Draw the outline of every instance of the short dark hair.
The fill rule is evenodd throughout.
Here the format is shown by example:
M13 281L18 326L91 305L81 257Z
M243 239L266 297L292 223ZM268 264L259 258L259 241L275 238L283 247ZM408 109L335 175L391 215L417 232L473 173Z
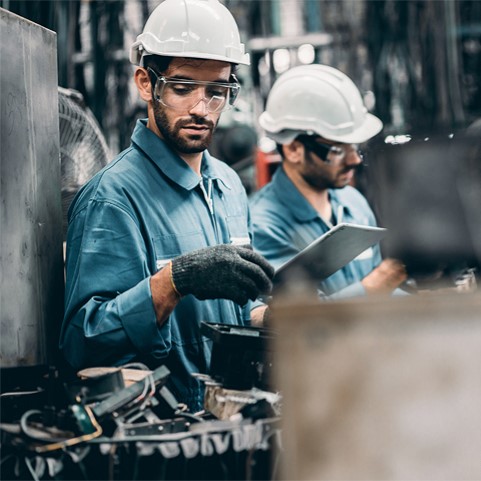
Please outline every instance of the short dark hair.
M151 69L158 74L164 73L168 68L170 64L174 57L166 56L153 55L149 55L144 58L143 67L147 69ZM156 78L154 74L149 70L148 71L152 86L154 87L156 82Z
M276 149L281 156L281 157L283 161L285 157L284 155L283 148L283 144L277 143L276 144Z

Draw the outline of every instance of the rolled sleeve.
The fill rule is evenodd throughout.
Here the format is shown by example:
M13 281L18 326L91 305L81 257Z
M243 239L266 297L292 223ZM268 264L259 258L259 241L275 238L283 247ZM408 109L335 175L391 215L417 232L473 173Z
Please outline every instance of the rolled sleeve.
M150 278L146 278L133 288L125 292L118 297L118 305L119 317L126 332L130 340L136 349L140 352L149 352L154 344L158 355L164 351L167 353L170 348L170 331L168 321L160 328L157 325L150 287Z

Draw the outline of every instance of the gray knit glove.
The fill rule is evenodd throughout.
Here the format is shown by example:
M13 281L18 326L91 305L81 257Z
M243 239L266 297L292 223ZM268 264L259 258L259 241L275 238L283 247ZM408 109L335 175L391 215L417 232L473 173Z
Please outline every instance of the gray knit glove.
M264 257L254 252L250 246L237 246L229 244L224 244L197 250L180 256L172 260L172 280L178 293L182 296L190 294L201 300L222 298L231 300L240 305L245 305L249 299L254 300L262 293L268 293L272 288L272 279L274 270Z

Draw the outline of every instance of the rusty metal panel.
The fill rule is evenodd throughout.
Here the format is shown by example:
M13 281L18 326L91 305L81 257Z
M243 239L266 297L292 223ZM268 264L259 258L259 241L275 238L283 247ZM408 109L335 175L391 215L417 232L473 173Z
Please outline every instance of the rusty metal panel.
M55 33L0 8L0 105L1 111L0 204L0 276L1 367L41 364L53 361L63 309L62 223L58 119L57 45Z
M480 414L481 398L481 293L459 294L445 292L399 298L354 300L336 303L321 303L316 300L298 300L278 302L273 313L273 321L278 333L275 358L277 385L283 396L283 438L282 480L402 480L409 479L424 480L481 479L481 418Z

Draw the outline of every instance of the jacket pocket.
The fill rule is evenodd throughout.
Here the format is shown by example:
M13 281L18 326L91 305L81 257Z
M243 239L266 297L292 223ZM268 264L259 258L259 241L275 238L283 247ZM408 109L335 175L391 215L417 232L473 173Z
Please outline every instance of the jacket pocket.
M154 249L156 268L158 270L162 269L169 261L178 256L207 246L205 239L205 237L201 231L195 231L193 232L185 232L177 234L168 234L160 236L156 236L152 238Z
M248 230L245 216L241 215L232 215L226 217L226 222L229 234L229 239L231 244L238 245L244 245L251 244L251 241Z

